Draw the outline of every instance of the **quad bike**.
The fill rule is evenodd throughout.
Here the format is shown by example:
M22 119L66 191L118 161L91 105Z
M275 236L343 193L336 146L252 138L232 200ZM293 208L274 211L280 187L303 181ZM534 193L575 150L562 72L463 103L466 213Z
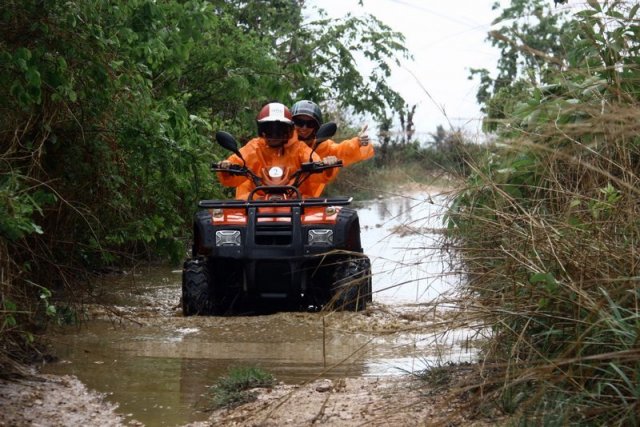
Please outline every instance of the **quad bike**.
M229 169L222 169L216 164L212 164L212 171L222 171L248 177L257 185L246 200L201 200L198 205L200 209L194 216L192 257L184 262L182 280L182 305L184 316L264 311L287 311L331 309L355 311L363 310L371 299L371 265L361 246L359 220L356 210L347 207L352 201L352 197L314 198L302 198L298 187L310 176L342 164L326 165L321 162L304 162L296 172L274 168L257 175L245 166L234 165ZM235 139L227 132L217 132L216 139L220 145L234 153L243 160ZM326 140L336 132L335 123L327 123L318 130L317 141Z

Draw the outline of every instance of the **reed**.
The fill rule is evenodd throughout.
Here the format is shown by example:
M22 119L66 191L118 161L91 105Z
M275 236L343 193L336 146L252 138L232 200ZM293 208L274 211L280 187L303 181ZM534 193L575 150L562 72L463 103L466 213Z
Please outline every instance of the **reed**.
M449 232L446 244L455 246L468 281L461 291L466 303L467 316L482 320L478 327L492 332L483 349L483 365L493 379L478 385L487 401L500 402L502 411L517 413L520 420L548 425L584 424L601 425L637 425L640 412L640 244L640 114L636 104L612 103L604 108L586 104L574 107L564 114L579 115L582 120L561 126L555 123L537 127L536 132L518 132L488 159L473 166L475 171L467 186L454 194L448 216Z

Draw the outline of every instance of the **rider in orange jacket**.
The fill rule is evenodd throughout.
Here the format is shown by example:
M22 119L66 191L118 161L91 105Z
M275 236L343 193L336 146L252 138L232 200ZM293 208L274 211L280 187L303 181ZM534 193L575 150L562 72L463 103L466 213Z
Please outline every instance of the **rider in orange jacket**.
M345 166L371 158L375 155L373 145L369 143L369 136L365 133L366 127L362 134L357 137L337 143L331 140L327 140L316 146L315 151L320 157L333 156L342 161ZM316 143L316 132L322 124L322 114L318 105L312 101L306 100L302 100L295 103L291 109L292 117L295 127L299 139L304 142L313 149ZM314 197L319 197L324 189L325 184L317 185L315 189ZM331 179L332 181L337 175L336 172Z
M252 139L239 150L246 163L246 167L252 170L258 176L275 180L280 176L285 176L299 169L302 163L310 161L320 161L320 156L312 151L307 145L299 141L293 125L291 113L287 107L279 103L269 103L263 107L256 118L258 129L258 137ZM337 169L328 169L321 173L311 175L299 188L302 197L313 197L321 192L323 187L337 174ZM218 178L223 185L236 187L236 199L247 199L249 194L255 187L253 181L244 176L233 175L225 172L218 172ZM244 161L234 154L227 159L219 163L220 168L229 168L231 164L242 165ZM338 158L329 155L321 159L327 165L335 164Z

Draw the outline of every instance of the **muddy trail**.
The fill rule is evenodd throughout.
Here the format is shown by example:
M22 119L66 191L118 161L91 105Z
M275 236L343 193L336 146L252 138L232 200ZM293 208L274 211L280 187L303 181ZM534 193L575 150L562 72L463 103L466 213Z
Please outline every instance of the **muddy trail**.
M394 379L422 371L434 363L471 361L476 351L468 347L465 331L446 331L447 310L440 308L440 302L454 289L457 278L447 275L447 265L439 248L437 230L441 225L439 198L424 193L409 197L387 198L359 207L364 248L373 261L373 303L363 312L289 312L266 315L193 317L183 317L180 305L181 270L169 267L146 268L103 279L96 289L91 303L86 306L85 320L78 325L58 328L51 337L51 350L57 360L42 367L42 374L74 375L90 389L103 393L125 422L135 422L150 426L172 426L205 421L211 417L207 389L233 366L257 366L273 374L284 388L327 381L332 386L359 379L372 385L381 378Z

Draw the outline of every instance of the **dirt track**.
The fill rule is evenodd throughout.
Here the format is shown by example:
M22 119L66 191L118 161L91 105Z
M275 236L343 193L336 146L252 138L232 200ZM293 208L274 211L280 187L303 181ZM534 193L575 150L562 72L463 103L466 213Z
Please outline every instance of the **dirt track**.
M31 378L12 381L0 380L0 426L104 426L108 427L125 425L123 417L117 414L115 405L105 401L104 396L94 391L90 391L76 377L34 374Z
M315 425L338 426L390 426L440 425L491 426L496 425L500 419L480 419L473 415L473 405L463 399L450 399L444 390L434 390L421 381L411 377L322 379L298 386L281 384L272 389L257 389L258 399L254 402L229 410L220 410L213 413L207 421L196 422L185 425L190 427L217 426L309 426ZM126 421L114 405L105 401L103 395L87 389L77 378L68 376L37 375L30 379L11 382L0 381L0 426L140 426L144 424L134 420ZM458 386L466 373L462 368L459 372Z

